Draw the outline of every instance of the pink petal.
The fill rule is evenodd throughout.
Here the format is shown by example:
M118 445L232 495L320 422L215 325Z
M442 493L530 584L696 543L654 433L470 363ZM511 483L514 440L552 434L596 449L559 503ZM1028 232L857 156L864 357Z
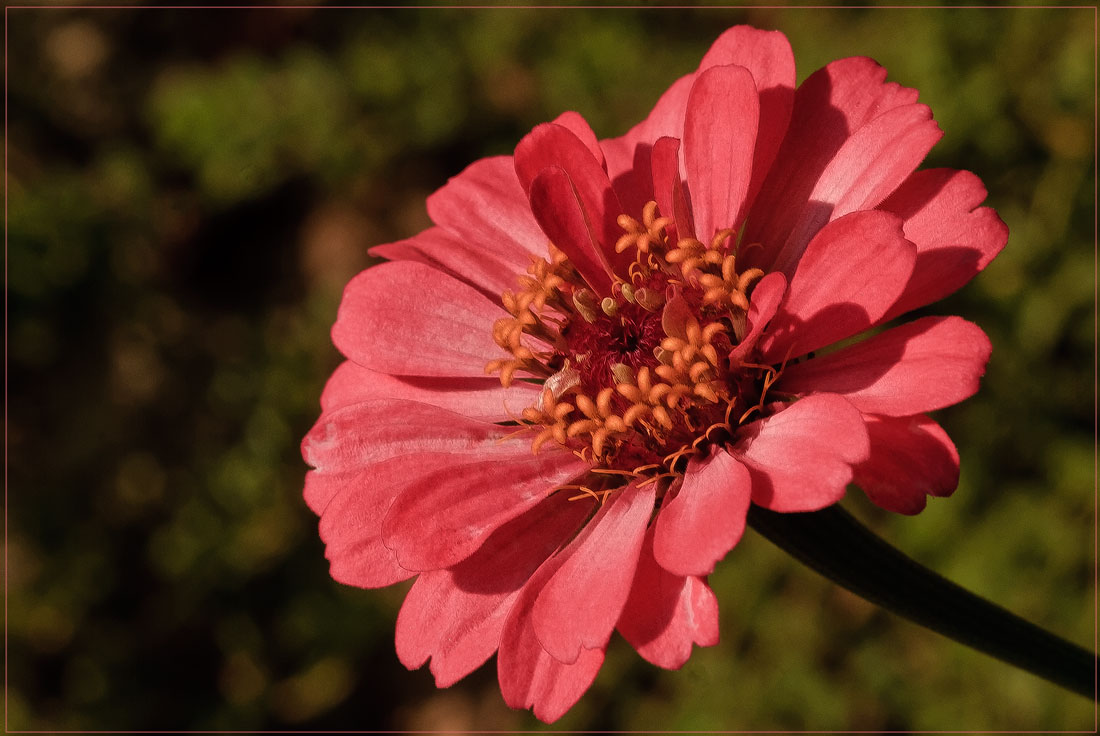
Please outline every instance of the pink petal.
M616 221L623 209L600 162L574 133L561 125L547 123L535 127L517 146L515 153L515 169L521 184L530 196L532 184L541 171L549 167L559 167L565 171L575 190L592 233L604 251L605 258L617 272L620 265L624 276L630 261L629 255L615 253L614 244L623 232ZM539 223L545 226L546 222L540 218Z
M853 211L875 207L911 174L942 135L927 105L913 104L889 110L857 130L848 138L821 175L810 195L808 204L794 218L797 222L771 267L791 274L810 239L827 223Z
M786 279L781 273L773 272L764 276L753 289L747 319L749 329L745 336L733 349L730 354L731 365L737 366L747 357L756 345L765 328L776 312L786 291Z
M539 386L520 381L515 382L508 388L504 388L496 378L443 379L430 377L399 377L372 371L351 361L344 361L336 370L327 382L321 398L322 410L328 411L358 403L384 399L402 400L428 404L471 418L489 421L509 421L520 415L525 408L535 405L541 392Z
M389 377L365 368L351 361L346 360L340 364L329 378L321 395L320 401L323 412L340 408L372 399L385 398L378 395L373 386L375 377Z
M959 478L959 458L957 450L945 431L927 416L895 417L865 415L871 446L871 454L868 460L855 466L854 482L861 487L872 501L884 509L905 514L916 514L926 506L926 495L949 496L956 489Z
M424 264L444 273L474 288L487 298L498 303L504 290L516 290L518 275L524 273L530 262L528 254L519 248L514 249L507 258L484 248L480 241L463 240L449 233L441 227L433 227L409 239L377 246L370 250L371 255L393 261L412 261Z
M529 263L528 254L544 256L546 252L546 239L531 213L527 197L515 174L512 156L497 156L477 160L427 199L427 210L433 221L461 241L480 249L505 263L513 263L519 268L513 273L523 273Z
M304 482L303 497L309 509L319 516L335 496L340 492L353 483L362 471L348 471L340 473L328 473L311 470L306 473Z
M476 456L491 455L495 457L523 456L529 453L529 445L520 439L505 441L515 428L474 420L432 405L400 400L376 400L351 405L323 413L302 442L302 454L307 463L323 472L338 473L356 471L372 463L415 453L466 453Z
M643 544L631 591L617 625L619 631L643 658L655 665L670 669L678 669L689 659L693 645L712 646L719 642L718 602L714 594L700 577L682 577L672 574L656 563L653 552L653 529L652 525Z
M689 92L699 73L715 66L737 65L745 68L752 74L761 98L761 137L757 143L754 170L764 176L783 137L790 116L795 80L794 58L786 38L779 32L763 31L746 26L737 26L726 31L718 38L704 57L696 72L681 77L660 97L649 116L621 137L602 141L601 146L607 158L607 167L617 191L644 189L649 183L631 181L641 152L643 158L648 157L648 148L658 139L665 136L680 138L683 133ZM754 182L749 192L757 191L759 185ZM635 204L639 211L644 199Z
M563 552L546 561L535 573L519 595L508 616L501 636L498 658L498 676L504 701L512 708L532 708L538 718L547 723L555 721L574 705L593 682L604 660L604 647L582 650L574 663L566 664L553 657L542 648L535 634L532 609L547 582L569 557Z
M733 65L744 67L751 73L759 94L759 124L752 166L752 176L746 200L750 206L763 184L764 179L778 152L790 121L795 95L795 62L790 45L783 33L776 31L763 31L743 25L730 28L722 34L704 57L700 65L700 71L716 66Z
M569 556L540 593L533 610L533 625L538 640L547 653L564 663L577 662L583 650L604 649L629 594L644 534L655 500L654 485L643 488L630 485L610 496L570 546Z
M651 169L653 184L653 196L658 206L660 216L672 218L675 223L666 228L670 242L675 243L681 237L693 237L693 235L679 235L678 232L694 232L684 198L683 187L679 169L679 139L668 137L661 137L653 146L651 156Z
M353 515L343 518L347 525L321 525L322 539L328 534L331 540L326 542L326 557L330 562L330 576L338 583L368 589L384 588L413 577L416 573L400 566L391 550L385 547L379 533L380 519L373 513L365 512L361 515ZM340 511L350 511L339 504L342 494L330 506ZM362 476L358 481L361 485L370 485L372 481ZM349 495L349 500L362 501L362 497ZM351 523L358 525L352 529Z
M833 220L850 212L877 206L913 172L931 149L943 137L943 132L932 118L931 109L921 103L893 109L884 113L859 129L844 145L824 173L811 198L819 193L827 195L831 202L836 197L836 206L832 215Z
M811 240L797 266L785 302L774 318L761 344L763 361L769 363L779 362L788 357L798 357L868 329L892 306L911 276L916 258L916 247L902 236L901 220L890 213L872 210L855 212L829 223Z
M683 140L688 187L690 188L697 236L708 243L718 230L739 227L751 178L759 114L759 101L755 83L749 71L739 66L712 67L698 75L689 96Z
M751 497L751 480L746 467L721 449L716 449L705 459L693 458L689 461L680 491L669 501L667 496L657 517L653 548L653 555L662 568L678 576L703 576L711 573L715 565L737 544L743 533Z
M992 208L978 206L986 198L986 191L979 178L970 172L945 169L915 171L879 208L896 213L905 220L903 228L907 238L916 244L918 251L916 268L905 290L893 308L883 317L883 321L938 300L957 290L988 265L1007 243L1008 228Z
M473 555L453 568L422 573L409 592L398 616L396 628L396 649L401 662L410 669L419 668L430 656L437 687L448 687L478 667L496 651L506 618L520 591L538 567L573 534L590 512L591 502L569 502L565 494L555 494L526 513L497 529Z
M746 25L737 25L726 30L718 37L702 58L698 70L703 71L715 66L735 64L747 68L763 90L775 87L790 87L792 98L795 73L793 53L785 35L778 31L765 31Z
M556 487L566 483L584 472L588 467L569 452L549 450L535 456L529 452L525 455L483 460L428 473L418 473L406 483L387 514L383 527L383 537L387 546L394 550L401 565L407 569L428 570L450 567L472 555L497 528L534 507Z
M869 450L868 434L859 411L841 397L829 395L819 395L801 399L769 417L738 429L739 440L731 453L747 466L752 477L752 502L774 511L785 512L815 511L839 501L852 477L851 465L866 460Z
M552 123L566 128L576 136L586 147L600 165L606 171L606 165L603 152L600 146L596 135L582 115L574 111L566 111L553 120Z
M393 552L383 544L381 531L384 518L396 495L400 492L408 472L409 462L402 458L395 458L388 461L373 464L361 471L335 477L313 472L313 477L342 486L332 492L330 501L324 506L319 527L321 539L326 545L326 556L331 562L330 572L335 581L364 588L385 587L413 576L415 572L401 566ZM453 467L457 461L455 456L443 453L415 455L416 467L426 470Z
M794 105L786 135L759 194L755 199L742 243L763 243L764 249L754 251L749 265L770 266L779 249L787 239L795 222L793 215L805 207L823 172L852 133L885 111L916 102L917 92L892 83L884 84L887 71L869 58L849 58L833 62L811 75L796 91Z
M571 263L598 295L610 295L612 282L611 269L591 227L589 218L567 173L558 166L542 169L530 184L531 208L547 235L556 246L569 257Z
M675 296L667 301L662 309L661 320L662 331L668 336L686 340L689 323L693 323L697 325L698 321L687 301L677 289Z
M896 327L849 347L786 368L778 383L780 390L795 393L826 393L842 395L862 412L898 416L907 416L952 405L976 393L991 352L990 341L978 326L957 317L927 317Z
M503 310L472 288L430 267L409 260L376 265L359 274L347 285L332 333L333 342L343 354L357 363L373 370L396 375L484 377L486 363L505 354L493 341L492 328L494 321L507 315Z
M511 429L468 419L428 405L392 400L378 400L332 410L322 416L303 442L303 457L318 470L307 472L304 496L309 507L321 517L321 538L328 542L333 578L353 585L378 588L407 578L413 573L397 563L394 553L382 544L382 522L389 507L402 489L419 477L449 473L454 466L490 457L503 464L516 457L529 458L525 443L503 441Z

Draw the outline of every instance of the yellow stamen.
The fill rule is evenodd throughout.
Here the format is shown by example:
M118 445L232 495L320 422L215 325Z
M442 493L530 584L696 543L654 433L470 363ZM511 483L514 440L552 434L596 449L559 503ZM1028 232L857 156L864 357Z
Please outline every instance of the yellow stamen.
M757 412L764 414L768 394L783 370L751 363L729 364L729 351L745 337L751 292L764 273L754 267L738 273L738 256L757 244L739 245L735 230L720 229L706 242L693 238L668 239L674 219L661 216L655 200L646 203L637 217L623 213L616 220L623 233L612 243L599 243L625 255L628 265L613 278L611 294L600 298L583 281L564 253L551 244L547 258L534 258L514 290L500 295L506 315L492 326L492 338L506 353L486 365L486 372L498 374L503 386L510 386L519 374L546 379L538 400L517 419L530 434L533 453L552 441L593 466L587 485L570 486L602 502L618 487L614 483L637 477L644 485L675 479L684 469L683 459L732 437L731 420L735 405L744 408L741 423ZM639 463L633 471L622 469L622 464ZM760 371L755 379L747 371Z

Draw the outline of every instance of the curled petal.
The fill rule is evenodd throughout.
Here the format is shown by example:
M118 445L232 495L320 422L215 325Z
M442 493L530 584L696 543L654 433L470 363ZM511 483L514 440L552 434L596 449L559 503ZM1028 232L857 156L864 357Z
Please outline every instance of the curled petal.
M916 514L925 508L927 495L948 496L956 489L959 478L959 458L957 450L945 431L927 416L895 417L864 415L871 445L870 458L854 467L854 482L861 487L871 500L882 508L904 514Z
M547 723L555 721L574 705L593 682L604 660L604 647L581 650L573 663L564 663L551 655L543 648L535 634L533 609L547 583L570 556L564 551L544 562L524 587L510 611L501 635L498 659L498 677L505 703L514 708L530 708L538 718Z
M678 576L703 576L711 573L715 565L737 544L743 533L751 496L751 479L746 467L721 449L716 449L710 456L701 460L694 457L688 464L681 488L670 501L667 496L656 521L653 542L653 555L662 568Z
M883 322L908 311L941 299L961 287L989 264L1007 242L1009 229L993 209L979 206L986 196L986 191L979 178L970 172L945 169L933 169L913 173L879 208L902 216L905 237L916 245L918 254L913 274L895 305L881 318Z
M763 277L756 285L753 291L747 318L749 329L745 336L733 349L730 354L731 364L736 365L746 358L756 345L770 321L774 316L786 292L787 286L786 278L781 273L773 272Z
M712 646L719 642L718 602L714 594L703 579L693 576L680 577L667 571L656 562L653 552L654 527L650 526L644 541L630 595L616 627L642 657L655 665L669 669L678 669L690 658L693 645Z
M570 546L568 557L539 595L532 612L535 633L544 650L561 663L575 663L584 651L604 648L628 597L645 531L655 500L654 486L650 484L642 489L631 484L611 495Z
M517 144L515 154L516 173L522 186L531 195L533 183L542 171L550 167L557 167L564 171L572 185L594 239L602 249L605 259L618 274L625 276L630 256L615 253L614 245L622 231L615 221L623 209L607 175L601 164L581 139L571 130L561 125L548 123L536 127ZM548 219L545 212L542 218L536 208L535 213L545 231ZM554 234L546 232L553 240Z
M606 171L606 163L596 135L587 122L580 114L574 111L567 111L558 116L552 123L566 128L576 136L586 147L602 168Z
M320 535L326 546L326 556L330 561L330 574L338 582L365 588L385 587L413 576L417 572L401 565L393 551L383 543L382 532L383 521L395 498L407 486L410 464L405 458L396 458L370 465L360 472L334 475L313 471L311 475L316 483L331 486L326 492L330 500L321 507ZM425 474L454 467L462 458L446 453L416 454L414 467Z
M452 568L422 573L406 597L397 620L396 647L399 658L410 669L419 668L431 656L431 669L438 687L448 687L485 662L497 649L507 616L522 589L538 567L574 533L589 512L587 504L568 501L564 494L555 494L532 509L496 530L472 556Z
M851 466L867 459L869 451L868 435L861 414L842 397L830 395L819 395L802 399L771 416L744 426L738 432L738 441L730 453L747 466L752 478L752 502L774 511L797 512L818 510L839 501L852 477Z
M362 587L382 587L410 577L415 572L399 563L393 551L383 543L382 524L396 497L409 486L454 472L458 468L491 457L502 463L529 457L529 451L522 443L502 442L508 428L472 420L425 404L388 400L355 404L324 414L302 443L303 457L317 469L307 473L304 494L307 505L322 517L320 529L335 580Z
M765 362L780 362L786 357L798 357L870 328L894 304L913 272L917 248L902 235L900 219L889 213L871 210L856 212L829 223L811 240L794 273L785 302L777 313L760 345Z
M592 227L590 219L568 174L560 167L552 166L541 170L532 181L530 187L531 207L550 240L569 257L570 261L580 274L598 295L605 296L611 293L612 278L611 267Z

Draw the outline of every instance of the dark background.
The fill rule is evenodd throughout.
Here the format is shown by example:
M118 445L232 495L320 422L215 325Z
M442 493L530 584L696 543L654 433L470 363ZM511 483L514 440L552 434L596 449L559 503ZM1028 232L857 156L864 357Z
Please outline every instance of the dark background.
M367 247L411 235L428 225L423 198L477 157L509 152L528 129L570 108L582 112L602 138L617 135L644 116L667 84L692 69L721 30L739 21L784 31L794 46L800 80L833 58L864 54L883 62L894 81L919 89L946 134L924 165L967 168L981 175L1012 234L1005 253L961 293L929 310L973 319L991 335L995 349L980 395L939 415L963 455L959 492L911 519L878 512L855 490L844 504L892 542L935 570L1085 647L1094 641L1095 9L780 9L201 10L14 8L7 9L7 726L12 729L521 729L539 724L502 704L492 662L450 690L436 691L428 671L405 672L393 653L393 625L405 588L361 592L331 582L313 517L301 500L300 439L316 419L321 386L340 359L328 336L344 282L369 263ZM556 729L1093 729L1094 704L889 615L826 582L750 532L712 577L722 608L722 644L696 653L680 673L653 669L616 637L597 683Z

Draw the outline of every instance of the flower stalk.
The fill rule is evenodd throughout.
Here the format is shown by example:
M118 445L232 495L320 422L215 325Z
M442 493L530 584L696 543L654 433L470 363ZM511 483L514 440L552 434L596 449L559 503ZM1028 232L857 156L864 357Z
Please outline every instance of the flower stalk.
M918 563L884 541L838 505L807 513L776 513L753 504L748 513L748 525L795 558L841 586L875 604L948 637L1089 698L1096 698L1097 659L1094 654L1045 630L972 593Z

